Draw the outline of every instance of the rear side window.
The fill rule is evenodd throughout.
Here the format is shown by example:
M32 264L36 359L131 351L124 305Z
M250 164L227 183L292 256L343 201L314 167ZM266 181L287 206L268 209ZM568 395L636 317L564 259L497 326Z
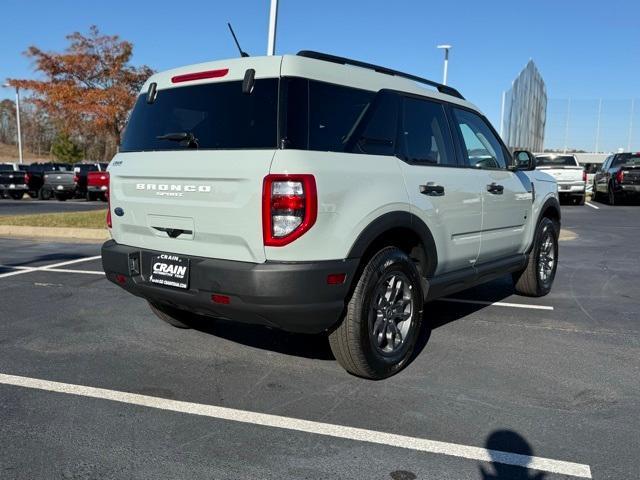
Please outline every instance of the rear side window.
M168 150L178 150L188 148L211 149L248 149L277 148L277 125L278 79L258 79L251 94L242 94L242 81L212 83L159 90L154 103L148 104L146 93L139 96L132 112L122 140L120 152Z
M453 151L453 144L444 109L440 103L412 98L403 98L403 107L402 125L400 139L402 143L400 153L407 162L429 165L441 165L456 166L456 161Z
M487 124L479 115L462 109L454 108L453 110L463 142L463 153L466 157L467 165L474 168L487 169L497 169L506 168L507 164L506 156L501 144L491 129Z
M287 78L287 101L287 115L284 142L287 148L322 151L346 152L352 143L353 137L359 124L364 117L375 93L368 91L300 78Z

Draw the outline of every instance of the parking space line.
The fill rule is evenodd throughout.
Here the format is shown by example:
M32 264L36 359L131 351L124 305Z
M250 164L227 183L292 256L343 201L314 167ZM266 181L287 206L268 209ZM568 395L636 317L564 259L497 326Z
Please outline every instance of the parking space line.
M440 301L456 303L475 304L491 306L495 306L515 308L519 308L541 310L554 310L554 306L548 306L528 304L513 303L503 302L496 302L477 300L471 300L447 297L436 299Z
M592 478L589 465L488 449L427 439L320 422L204 404L173 400L150 396L106 389L5 374L0 373L0 384L99 399L163 410L201 416L223 420L321 435L326 436L395 447L480 461L497 463L584 478Z
M64 273L70 273L89 274L100 275L104 276L106 274L102 271L78 270L68 269L46 268L48 269L43 269L43 271L51 272Z
M586 205L592 208L596 209L600 209L601 208L589 202L585 202Z
M36 267L20 266L1 266L1 267L14 269L15 271L0 274L0 278L4 278L27 273L38 271L55 271L55 268L88 261L96 260L101 258L100 254L99 256L85 257L71 260L49 265ZM79 273L84 273L81 271L75 271Z

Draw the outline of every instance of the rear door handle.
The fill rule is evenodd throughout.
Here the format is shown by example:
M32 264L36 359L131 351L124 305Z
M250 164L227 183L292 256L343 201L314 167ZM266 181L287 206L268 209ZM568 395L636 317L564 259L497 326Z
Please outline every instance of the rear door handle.
M503 194L504 190L504 186L497 184L494 182L488 185L487 186L487 190L489 193L496 194Z
M420 193L430 196L445 196L445 190L444 186L439 185L434 182L427 182L427 185L419 185Z

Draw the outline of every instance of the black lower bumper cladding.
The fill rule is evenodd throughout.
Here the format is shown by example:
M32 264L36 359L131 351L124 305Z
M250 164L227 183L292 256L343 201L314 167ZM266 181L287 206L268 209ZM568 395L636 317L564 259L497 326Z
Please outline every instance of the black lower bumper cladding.
M203 315L235 321L265 325L293 332L308 333L319 333L330 328L339 320L345 305L345 300L358 265L358 259L306 262L266 262L262 264L179 255L189 259L190 267L189 289L183 289L160 286L148 281L152 257L166 252L159 252L121 245L111 239L102 245L102 264L108 279L133 294L151 301ZM328 276L345 273L344 283L328 284ZM228 303L214 303L212 295L228 297Z

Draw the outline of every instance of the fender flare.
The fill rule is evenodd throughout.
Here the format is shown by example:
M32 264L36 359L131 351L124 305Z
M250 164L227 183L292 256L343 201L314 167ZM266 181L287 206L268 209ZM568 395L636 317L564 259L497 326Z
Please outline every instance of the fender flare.
M542 218L546 217L545 213L551 209L557 213L558 222L560 225L561 219L561 210L559 200L555 197L551 196L543 204L536 220L535 227L536 229ZM536 231L534 230L532 239L531 243L527 249L526 252L528 255L533 249L536 235Z
M411 230L419 237L426 256L426 276L431 277L434 275L438 262L437 250L434 238L428 226L418 216L406 211L392 211L384 214L378 217L369 224L359 235L348 253L347 258L361 258L372 243L379 237L386 232L396 228L405 228Z

